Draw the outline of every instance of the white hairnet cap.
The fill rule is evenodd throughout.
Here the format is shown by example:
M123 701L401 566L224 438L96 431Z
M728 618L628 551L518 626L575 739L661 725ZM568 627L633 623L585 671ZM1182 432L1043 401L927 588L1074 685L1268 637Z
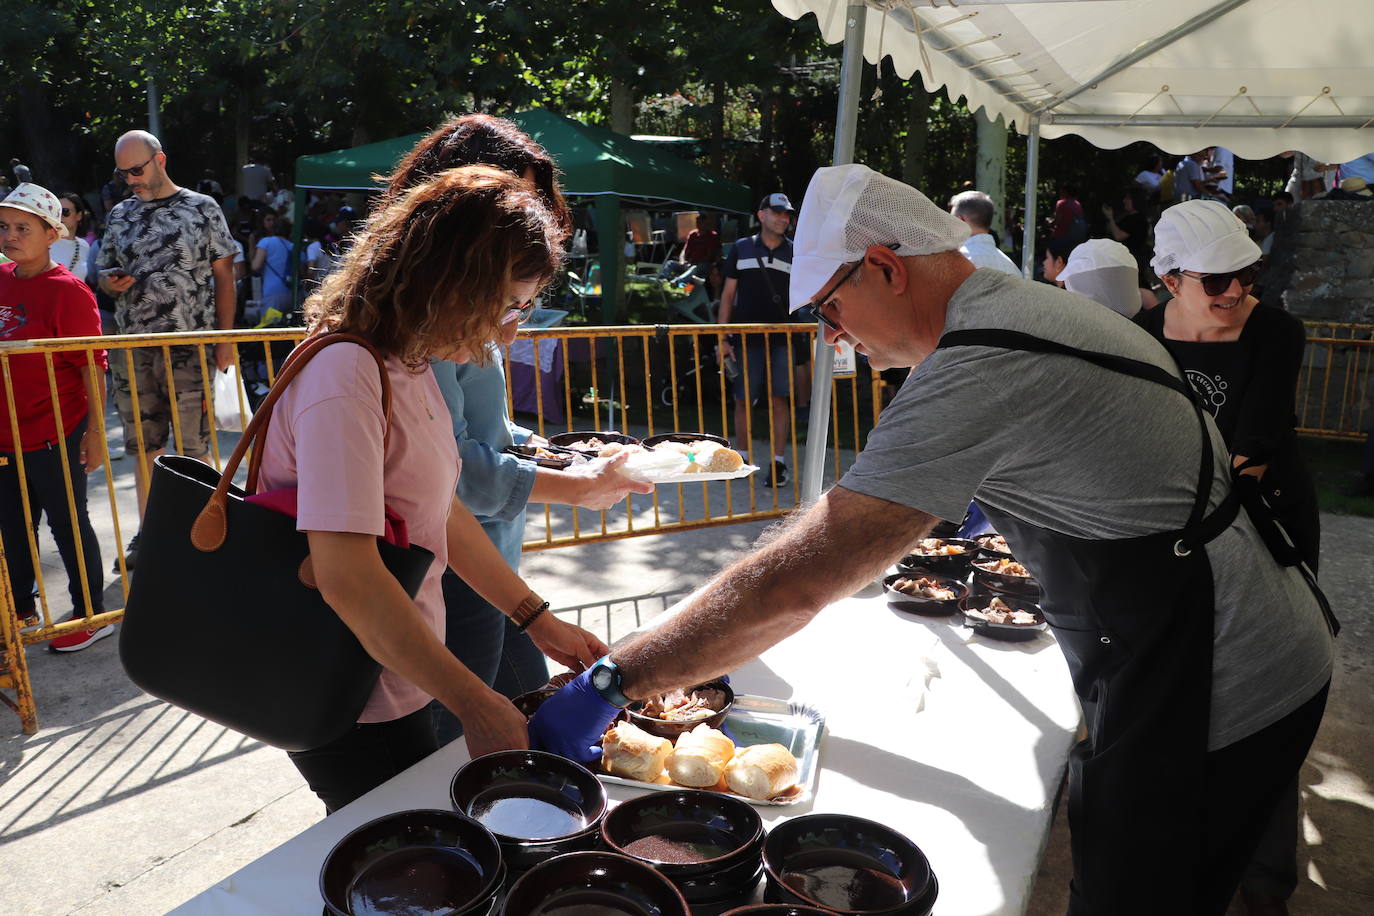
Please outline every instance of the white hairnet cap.
M1141 308L1137 261L1123 244L1110 239L1092 239L1075 246L1064 269L1057 277L1069 290L1094 300L1129 318Z
M1247 227L1222 202L1210 200L1189 200L1166 209L1155 227L1155 254L1150 264L1156 274L1162 276L1174 270L1186 270L1201 273L1227 273L1249 266L1262 258L1260 247L1249 237Z
M798 219L790 284L790 302L793 311L807 304L826 284L841 266L861 259L871 245L895 245L899 256L922 255L957 250L970 234L969 227L910 186L877 173L863 165L853 164L818 169L809 184Z

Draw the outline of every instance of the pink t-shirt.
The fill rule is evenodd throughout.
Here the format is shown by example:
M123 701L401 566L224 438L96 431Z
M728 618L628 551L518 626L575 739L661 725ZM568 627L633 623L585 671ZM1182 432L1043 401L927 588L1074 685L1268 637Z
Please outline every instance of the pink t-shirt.
M414 602L439 639L444 639L445 615L440 579L447 564L446 524L460 466L451 420L431 368L415 373L393 358L386 359L392 391L392 421L389 445L383 457L383 423L379 372L367 350L352 343L336 343L318 353L287 388L273 412L260 473L259 490L298 487L297 530L383 534L384 506L406 519L411 543L434 552L435 557ZM385 668L359 722L389 721L419 710L431 698L396 673Z

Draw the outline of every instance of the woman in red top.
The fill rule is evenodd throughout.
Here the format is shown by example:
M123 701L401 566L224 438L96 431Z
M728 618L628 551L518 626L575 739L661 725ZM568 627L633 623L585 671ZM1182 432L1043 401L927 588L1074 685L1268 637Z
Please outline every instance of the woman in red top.
M51 358L56 400L49 385L47 354L14 355L8 359L10 388L0 400L0 457L7 459L0 471L0 527L12 591L20 619L34 617L34 558L29 545L29 523L45 512L67 574L74 619L104 612L100 549L86 509L86 474L103 465L103 448L88 414L104 404L105 351L52 353ZM94 296L84 282L49 257L49 246L65 235L59 200L49 190L25 182L0 202L0 251L13 262L0 265L0 340L17 341L100 335L100 320ZM53 651L76 651L113 632L104 628L76 631L48 642ZM68 479L76 512L72 513L67 500ZM77 553L76 532L81 534L81 557ZM24 487L18 476L22 459Z

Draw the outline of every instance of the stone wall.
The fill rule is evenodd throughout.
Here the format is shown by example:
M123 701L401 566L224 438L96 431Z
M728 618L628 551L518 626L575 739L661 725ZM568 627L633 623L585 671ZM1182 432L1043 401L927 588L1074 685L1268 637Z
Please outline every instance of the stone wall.
M1277 228L1271 255L1271 264L1262 280L1264 303L1282 306L1303 320L1349 323L1374 323L1374 198L1368 202L1308 200L1289 210Z

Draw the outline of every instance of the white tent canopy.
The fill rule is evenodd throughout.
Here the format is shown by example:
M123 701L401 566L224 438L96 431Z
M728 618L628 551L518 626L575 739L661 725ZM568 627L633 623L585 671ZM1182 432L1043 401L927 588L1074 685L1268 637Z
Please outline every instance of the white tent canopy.
M1295 148L1325 162L1348 161L1374 150L1374 0L951 0L867 0L863 30L864 57L872 64L889 55L898 74L906 79L919 68L928 90L946 86L950 95L1028 134L1032 118L1038 118L1041 138L1078 134L1101 148L1115 148L1143 138L1172 153L1186 154L1209 145L1225 146L1244 158L1264 158ZM844 40L849 0L772 0L775 9L793 20L814 13L826 42Z

